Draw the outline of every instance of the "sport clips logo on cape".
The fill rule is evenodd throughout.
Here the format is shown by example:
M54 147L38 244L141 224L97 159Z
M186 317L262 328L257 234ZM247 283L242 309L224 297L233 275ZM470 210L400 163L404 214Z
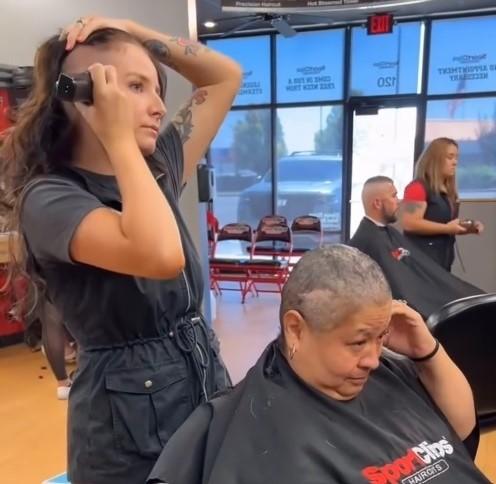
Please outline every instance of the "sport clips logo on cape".
M410 252L406 249L400 247L391 251L391 254L395 260L400 261L404 258L409 256L410 254Z
M441 474L445 472L449 469L449 464L443 457L453 454L454 450L452 446L447 439L443 438L438 442L430 444L425 441L418 445L412 448L403 456L390 463L380 467L376 466L369 466L362 470L362 475L367 479L370 484L421 484L437 478Z

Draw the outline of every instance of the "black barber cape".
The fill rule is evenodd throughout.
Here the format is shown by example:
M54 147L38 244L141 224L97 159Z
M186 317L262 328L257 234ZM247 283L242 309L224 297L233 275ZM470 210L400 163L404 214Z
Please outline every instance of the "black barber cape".
M274 342L270 344L256 364L233 390L198 408L167 443L147 483L188 484L411 484L468 484L489 482L476 468L466 448L429 397L417 378L413 364L409 360L386 357L382 358L379 368L372 373L360 394L352 401L336 401L309 387L295 374Z
M365 216L361 222L356 232L349 243L375 260L382 269L390 285L394 298L405 300L426 319L434 312L438 310L448 302L465 297L485 293L482 290L458 278L437 264L433 263L432 259L411 243L397 230L390 226L379 226Z

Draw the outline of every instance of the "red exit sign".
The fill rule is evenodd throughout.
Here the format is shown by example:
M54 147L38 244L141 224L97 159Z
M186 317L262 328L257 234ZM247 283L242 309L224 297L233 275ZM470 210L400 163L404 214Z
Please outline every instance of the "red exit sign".
M367 22L367 31L369 35L376 35L392 33L393 29L394 19L392 14L376 14L368 17Z

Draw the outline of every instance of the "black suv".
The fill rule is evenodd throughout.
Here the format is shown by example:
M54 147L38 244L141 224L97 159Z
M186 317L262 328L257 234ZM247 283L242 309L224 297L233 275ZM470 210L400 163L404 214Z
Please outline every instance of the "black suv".
M323 154L308 154L297 152L279 159L277 167L277 213L288 218L289 224L296 217L302 215L313 215L319 217L322 221L324 231L339 232L341 227L342 159L340 154L331 155ZM258 182L241 192L239 199L238 212L238 221L256 227L260 218L270 213L266 206L270 204L272 189L272 172L270 169Z

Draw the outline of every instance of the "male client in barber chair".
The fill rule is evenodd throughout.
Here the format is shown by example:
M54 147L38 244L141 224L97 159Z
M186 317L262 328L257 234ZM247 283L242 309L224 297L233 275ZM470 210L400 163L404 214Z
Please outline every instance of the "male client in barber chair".
M382 269L391 287L394 298L404 300L426 318L449 302L468 296L485 293L482 290L458 278L436 264L419 249L412 245L400 232L390 225L395 222L399 204L394 183L389 177L377 176L365 181L362 193L362 201L366 214L349 243L374 259Z

